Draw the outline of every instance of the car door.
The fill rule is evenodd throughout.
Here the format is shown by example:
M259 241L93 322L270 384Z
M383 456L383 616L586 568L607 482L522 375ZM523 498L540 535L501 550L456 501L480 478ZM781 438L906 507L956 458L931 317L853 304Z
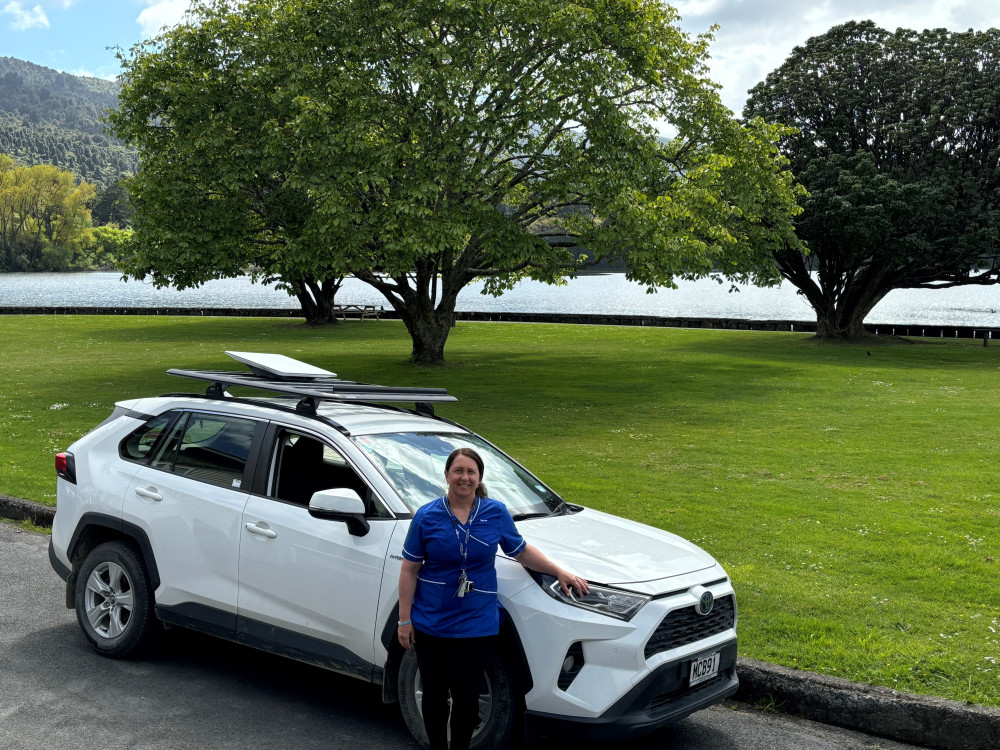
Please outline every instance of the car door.
M250 493L242 485L248 480L249 454L258 426L263 430L266 425L253 420L210 413L180 412L172 427L157 442L146 464L137 471L125 496L123 520L141 527L148 537L161 582L156 592L157 613L161 618L218 634L232 636L235 631L239 545L243 510Z
M355 469L329 441L314 433L295 428L273 425L264 443L271 448L262 462L262 470L244 510L239 563L238 637L241 642L368 679L372 676L374 657L373 639L383 568L395 521ZM318 519L309 514L308 501L315 491L337 487L353 489L366 501L369 531L362 536L352 534L344 521Z

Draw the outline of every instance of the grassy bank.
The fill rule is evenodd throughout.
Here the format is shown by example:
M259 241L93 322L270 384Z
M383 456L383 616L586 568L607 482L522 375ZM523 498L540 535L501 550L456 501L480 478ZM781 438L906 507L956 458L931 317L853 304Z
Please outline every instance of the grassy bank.
M198 387L165 374L167 367L228 368L223 349L282 352L363 381L445 386L461 400L438 411L485 435L531 468L567 499L664 528L695 540L722 561L734 580L740 604L740 652L746 656L905 690L1000 706L1000 489L997 485L1000 349L963 341L864 346L819 346L805 335L545 325L460 324L448 343L449 368L422 371L405 363L410 344L400 323L371 321L314 331L287 320L96 317L0 318L0 492L53 503L52 455L108 415L114 400Z

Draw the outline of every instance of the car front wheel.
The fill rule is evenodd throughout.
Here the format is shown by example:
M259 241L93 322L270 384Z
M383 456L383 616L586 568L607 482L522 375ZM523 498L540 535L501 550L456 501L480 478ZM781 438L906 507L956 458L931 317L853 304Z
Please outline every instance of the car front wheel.
M518 743L521 738L519 719L521 715L521 701L516 689L516 683L506 663L499 655L495 655L488 664L484 676L483 690L479 697L479 723L471 739L470 750L499 750ZM400 666L398 681L401 711L408 728L424 749L429 746L422 716L422 684L414 648L405 653Z
M119 658L135 655L151 647L162 633L162 625L155 616L153 596L145 566L133 547L125 543L115 541L99 545L87 555L79 571L75 593L75 607L79 624L91 645L102 655Z

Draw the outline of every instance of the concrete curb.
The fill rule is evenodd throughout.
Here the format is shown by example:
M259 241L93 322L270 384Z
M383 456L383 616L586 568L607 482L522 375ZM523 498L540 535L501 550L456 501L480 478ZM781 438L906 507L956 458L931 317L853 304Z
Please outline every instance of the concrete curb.
M734 698L753 706L769 706L775 710L813 720L935 750L995 750L1000 747L1000 710L972 704L901 692L885 688L853 683L844 679L796 670L740 657L737 665L741 686ZM55 508L35 502L0 494L0 517L17 520L29 520L36 525L51 527Z
M935 750L995 750L1000 747L1000 710L972 704L901 692L886 688L853 683L839 678L791 669L776 665L740 658L737 666L741 684L735 698L751 705L773 705L775 710L809 719Z
M0 517L15 520L27 520L38 526L51 527L56 508L36 502L0 494Z

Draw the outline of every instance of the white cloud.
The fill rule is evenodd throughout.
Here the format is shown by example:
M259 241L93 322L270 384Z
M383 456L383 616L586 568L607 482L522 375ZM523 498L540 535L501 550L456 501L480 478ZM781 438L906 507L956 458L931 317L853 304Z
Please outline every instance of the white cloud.
M84 77L95 78L112 81L117 80L118 75L114 73L108 74L101 74L85 69L73 69L75 70L65 71L72 75L80 77Z
M143 35L148 38L156 35L165 27L171 27L181 22L190 5L190 0L159 0L150 5L141 12L136 20L141 27Z
M943 28L959 31L1000 26L1000 11L995 3L984 3L967 0L824 0L803 4L798 0L682 0L676 4L682 17L682 27L691 33L705 32L713 24L720 25L711 48L711 77L723 86L722 100L739 115L748 90L785 61L795 46L804 44L811 37L823 34L833 26L851 20L870 19L883 28L891 30L901 27L914 29Z
M9 3L3 7L3 13L13 16L13 19L9 25L12 30L21 31L36 27L41 28L49 28L50 24L44 11L40 5L36 5L30 9L25 8L21 1L16 0Z

